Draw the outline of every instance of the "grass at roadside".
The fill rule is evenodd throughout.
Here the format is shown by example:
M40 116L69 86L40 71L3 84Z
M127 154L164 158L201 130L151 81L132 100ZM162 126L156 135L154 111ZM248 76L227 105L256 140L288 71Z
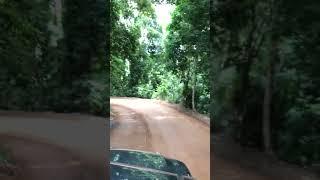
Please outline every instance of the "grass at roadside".
M0 175L8 176L14 176L16 173L16 169L10 149L2 145L0 145Z
M114 119L117 115L117 113L116 112L112 110L112 109L111 107L110 114L111 118Z
M10 150L2 145L0 145L0 163L3 164L9 163L12 162L11 157Z

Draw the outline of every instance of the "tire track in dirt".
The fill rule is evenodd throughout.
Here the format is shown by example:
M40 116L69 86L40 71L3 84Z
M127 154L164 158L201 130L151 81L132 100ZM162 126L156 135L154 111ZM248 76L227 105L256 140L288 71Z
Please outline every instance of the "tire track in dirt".
M120 105L115 104L111 104L112 108L116 115L114 120L116 124L115 128L111 129L110 136L111 141L109 145L113 148L123 148L134 149L147 150L152 151L152 142L151 144L152 135L149 127L147 123L143 114L136 112L130 108ZM123 139L129 139L133 137L137 137L135 139L131 139L131 143L127 143L126 141L123 141ZM143 144L140 143L141 137L145 137L142 139L145 139Z
M138 116L129 115L118 118L118 121L128 123L133 119L140 120L142 127L149 128L147 133L144 134L149 134L152 149L138 148L141 150L156 152L160 153L167 157L177 159L183 162L187 165L194 177L200 180L210 180L210 130L208 126L189 116L176 110L160 104L152 100L133 98L111 98L111 108L116 107L122 107L122 109L118 109L120 112L128 110ZM134 135L135 128L132 125L130 130L131 134L121 138L121 133L114 133L118 128L111 131L111 144L113 143L122 142L118 145L123 145L124 148L128 147L128 144L131 144L130 148L133 149L142 141L138 137Z

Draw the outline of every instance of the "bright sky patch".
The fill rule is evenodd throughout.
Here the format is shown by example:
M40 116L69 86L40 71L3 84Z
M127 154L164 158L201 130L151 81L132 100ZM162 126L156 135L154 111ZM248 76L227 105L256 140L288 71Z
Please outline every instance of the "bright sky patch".
M171 20L171 14L175 8L175 6L170 4L159 4L155 5L155 12L157 16L157 20L159 24L160 24L165 35L166 35L166 27L170 24Z

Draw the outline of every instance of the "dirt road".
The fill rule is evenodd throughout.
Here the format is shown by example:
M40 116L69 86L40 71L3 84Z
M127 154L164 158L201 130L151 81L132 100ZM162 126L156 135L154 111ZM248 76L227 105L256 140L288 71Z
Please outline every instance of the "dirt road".
M200 180L210 180L210 130L208 126L203 123L164 105L159 104L155 101L135 98L111 98L111 105L112 109L116 114L115 120L117 124L111 132L111 147L118 148L128 148L158 152L168 157L177 159L183 161L189 168L193 176Z
M0 114L0 144L5 145L11 149L21 169L20 175L25 180L81 180L104 179L107 145L107 130L109 129L106 125L106 119L98 117L80 114L35 113L17 112L10 112L2 111Z

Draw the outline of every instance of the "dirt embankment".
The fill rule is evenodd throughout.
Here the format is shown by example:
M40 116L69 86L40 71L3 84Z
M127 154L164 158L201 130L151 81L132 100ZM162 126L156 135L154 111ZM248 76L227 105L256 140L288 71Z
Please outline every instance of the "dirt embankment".
M267 155L254 149L246 148L242 147L234 142L231 137L220 133L212 135L211 141L213 147L213 151L211 164L213 165L212 170L214 178L220 180L319 180L320 176L311 171L279 160L276 157Z
M15 176L5 178L11 180L79 180L105 179L107 177L106 164L107 148L106 150L108 128L106 126L106 119L88 115L76 114L37 113L15 112L10 112L0 111L0 143L10 149L13 157L16 163L16 171ZM6 177L1 175L0 180Z
M176 110L187 115L204 123L210 126L210 118L206 115L201 114L192 110L188 109L184 107L180 104L174 104L161 100L154 100L155 102L166 106Z

